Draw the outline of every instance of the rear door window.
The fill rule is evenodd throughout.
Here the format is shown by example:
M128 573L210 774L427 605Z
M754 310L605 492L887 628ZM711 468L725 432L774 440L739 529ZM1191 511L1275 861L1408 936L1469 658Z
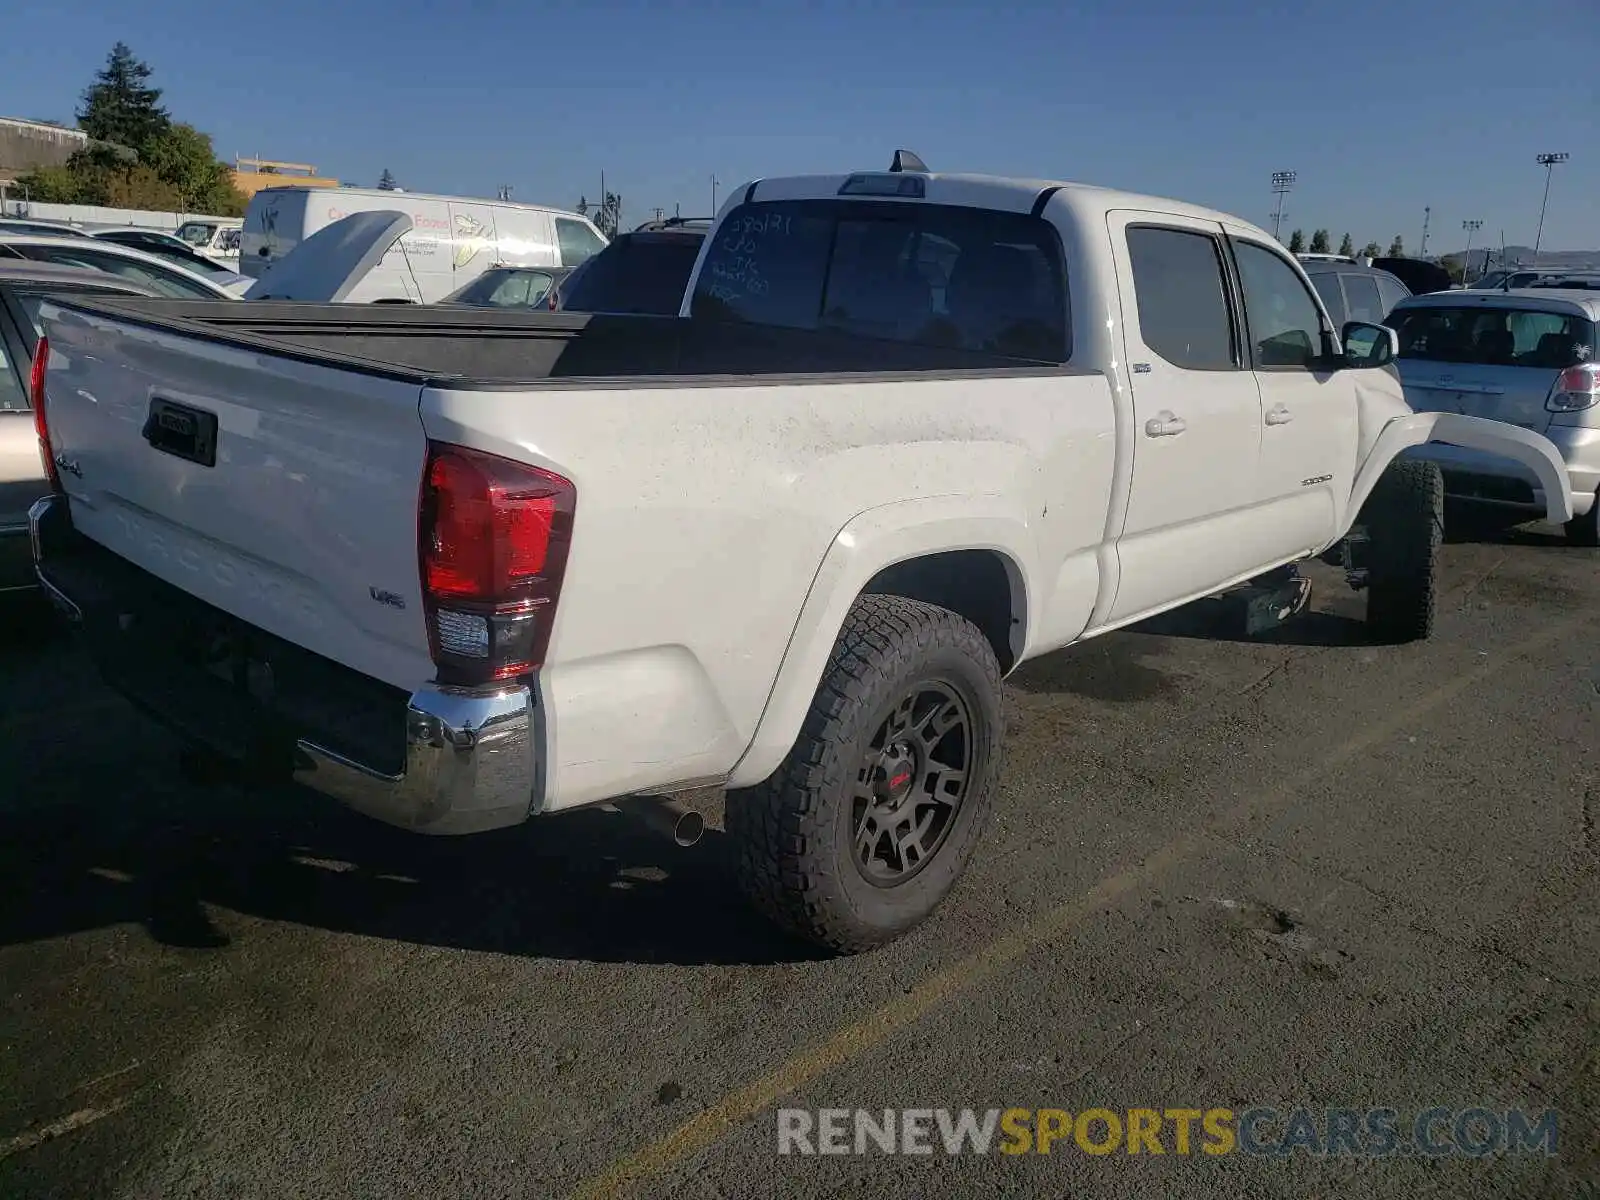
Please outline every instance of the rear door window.
M1336 325L1341 325L1347 318L1344 296L1339 285L1339 277L1335 272L1309 274L1309 278L1324 304L1330 317Z
M1238 368L1220 243L1217 238L1201 232L1135 225L1126 231L1141 337L1145 345L1174 366L1190 370L1232 370Z
M1376 284L1379 290L1381 305L1385 314L1392 313L1396 306L1403 300L1409 297L1411 293L1396 279L1386 274L1381 274L1376 277Z
M1558 370L1591 360L1595 352L1596 324L1581 316L1538 310L1522 310L1513 308L1420 306L1401 309L1392 314L1389 323L1399 334L1401 357L1428 361L1497 366L1520 366Z
M1048 222L1029 216L950 206L854 201L755 202L736 209L719 226L698 278L692 309L695 315L796 328L825 329L862 337L992 353L1034 361L1065 362L1070 351L1062 256L1058 238Z
M1351 272L1340 274L1347 302L1348 320L1381 323L1387 310L1383 305L1376 282L1372 277Z

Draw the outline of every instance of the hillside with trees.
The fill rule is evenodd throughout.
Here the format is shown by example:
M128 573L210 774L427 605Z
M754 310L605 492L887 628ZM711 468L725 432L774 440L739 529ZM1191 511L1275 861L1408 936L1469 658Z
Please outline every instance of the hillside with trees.
M64 166L42 168L18 178L33 201L232 216L243 215L248 200L233 184L229 166L217 160L210 137L190 124L174 121L160 102L163 90L149 86L152 68L135 57L126 43L118 42L84 94L76 121L89 140Z

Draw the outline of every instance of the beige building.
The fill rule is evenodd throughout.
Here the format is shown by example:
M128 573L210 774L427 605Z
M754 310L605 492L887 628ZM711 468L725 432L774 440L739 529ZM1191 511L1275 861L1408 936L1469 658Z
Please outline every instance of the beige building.
M236 157L232 178L236 187L248 198L264 188L282 186L297 186L335 188L339 186L339 179L317 176L317 168L313 165Z

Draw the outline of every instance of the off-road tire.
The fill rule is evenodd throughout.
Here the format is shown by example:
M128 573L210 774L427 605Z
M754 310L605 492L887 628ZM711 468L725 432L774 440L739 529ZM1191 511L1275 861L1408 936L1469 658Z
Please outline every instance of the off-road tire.
M1564 528L1567 540L1570 545L1589 548L1600 547L1600 494L1597 494L1596 502L1588 512L1565 523Z
M1378 481L1361 516L1367 532L1366 554L1368 599L1367 616L1368 631L1380 642L1401 643L1425 639L1432 634L1437 611L1440 549L1443 541L1444 486L1438 465L1420 461L1402 461L1391 464Z
M969 861L986 822L1001 771L1003 731L1001 674L991 645L972 623L949 610L894 595L860 596L847 616L797 740L778 769L763 784L728 794L726 828L736 841L740 886L754 905L786 930L838 954L857 953L891 941L925 920L949 893ZM966 790L940 841L917 872L892 886L875 886L857 863L855 779L888 712L924 685L948 688L964 704L970 724Z

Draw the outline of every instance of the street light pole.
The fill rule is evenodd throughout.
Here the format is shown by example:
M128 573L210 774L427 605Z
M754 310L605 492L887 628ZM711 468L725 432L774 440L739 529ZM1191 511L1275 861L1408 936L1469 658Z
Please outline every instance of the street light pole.
M710 179L711 187L711 215L714 219L717 213L717 203L716 199L719 182L713 173Z
M1533 266L1537 266L1539 250L1542 242L1542 229L1544 223L1554 165L1566 162L1570 156L1567 152L1559 153L1544 153L1537 155L1536 161L1545 167L1547 173L1540 213L1534 250L1535 258Z
M1470 256L1474 233L1482 227L1482 220L1463 220L1462 227L1467 234L1467 243L1462 266L1462 283L1464 287L1468 282L1468 274L1470 270Z
M1272 174L1272 191L1277 198L1274 215L1274 239L1281 241L1281 221L1284 196L1291 190L1297 177L1297 171L1279 171Z

